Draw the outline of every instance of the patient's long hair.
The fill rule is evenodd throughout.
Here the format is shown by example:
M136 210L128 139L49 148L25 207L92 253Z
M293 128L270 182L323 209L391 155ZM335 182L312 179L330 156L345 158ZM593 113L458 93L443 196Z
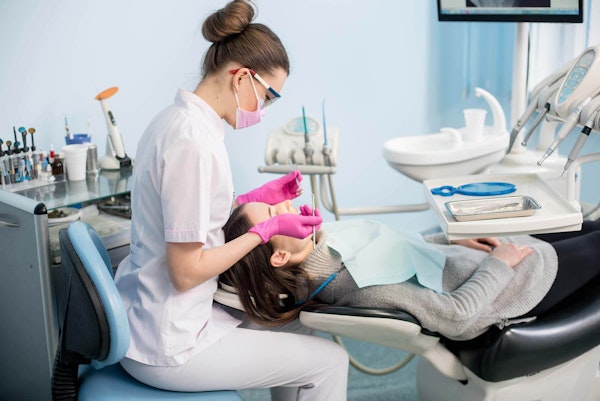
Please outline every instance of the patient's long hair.
M298 301L306 298L308 291L308 274L298 266L273 267L270 262L270 258L274 251L272 244L268 242L256 247L244 257L221 275L221 279L236 288L241 302L246 312L252 320L261 324L272 326L288 323L298 317L301 307L307 304L298 305ZM226 243L246 233L252 226L244 211L244 204L234 210L228 221L223 228ZM280 294L284 295L283 299Z

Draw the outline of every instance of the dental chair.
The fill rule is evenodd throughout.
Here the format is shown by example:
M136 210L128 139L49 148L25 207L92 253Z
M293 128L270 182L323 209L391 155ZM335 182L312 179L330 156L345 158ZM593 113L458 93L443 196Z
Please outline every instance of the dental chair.
M124 356L129 346L130 333L126 313L112 276L112 270L107 251L95 230L86 223L78 221L59 231L61 250L61 270L57 285L59 328L59 344L54 365L52 383L52 401L65 400L110 400L147 401L151 400L222 401L242 401L236 391L190 392L174 392L162 390L145 385L131 377L118 363Z
M417 387L420 401L600 401L600 278L563 301L559 306L532 321L522 322L514 321L502 328L493 327L479 337L468 341L453 341L423 328L413 316L403 311L321 305L308 307L300 313L300 321L309 328L334 335L405 350L418 356ZM233 289L222 284L214 297L216 301L234 308L243 309Z

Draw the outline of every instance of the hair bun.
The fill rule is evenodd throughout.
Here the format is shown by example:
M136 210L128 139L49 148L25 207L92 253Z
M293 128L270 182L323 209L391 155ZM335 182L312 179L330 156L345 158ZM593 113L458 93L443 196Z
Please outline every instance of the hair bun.
M219 42L224 40L231 36L236 35L244 31L252 21L255 15L255 9L252 3L248 0L233 0L224 7L207 17L202 26L202 33L205 39L211 42Z

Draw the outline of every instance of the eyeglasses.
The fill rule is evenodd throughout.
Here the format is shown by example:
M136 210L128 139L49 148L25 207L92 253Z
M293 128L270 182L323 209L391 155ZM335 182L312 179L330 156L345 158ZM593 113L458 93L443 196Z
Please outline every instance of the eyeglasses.
M251 75L263 86L267 89L267 93L264 100L264 107L268 107L282 96L276 91L258 74L253 70L249 69ZM241 69L228 70L230 74L235 74Z

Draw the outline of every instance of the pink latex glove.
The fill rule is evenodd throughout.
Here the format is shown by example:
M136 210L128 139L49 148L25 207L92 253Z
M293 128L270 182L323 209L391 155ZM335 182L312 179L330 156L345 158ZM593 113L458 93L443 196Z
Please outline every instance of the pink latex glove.
M261 202L273 205L287 200L294 199L302 193L300 186L302 179L301 171L295 170L288 174L275 180L269 182L245 194L239 195L237 198L238 205L250 202Z
M301 205L299 209L300 211L300 215L305 216L313 216L313 215L318 217L321 218L321 216L320 212L316 207L313 214L313 209L308 205ZM321 227L322 219L321 220L318 224L315 224L315 230L318 231Z
M259 235L262 240L262 244L267 243L274 235L282 235L302 239L307 237L313 233L313 226L317 231L322 222L322 218L316 209L315 216L310 215L306 216L302 214L298 215L294 214L280 214L255 225L248 231Z

